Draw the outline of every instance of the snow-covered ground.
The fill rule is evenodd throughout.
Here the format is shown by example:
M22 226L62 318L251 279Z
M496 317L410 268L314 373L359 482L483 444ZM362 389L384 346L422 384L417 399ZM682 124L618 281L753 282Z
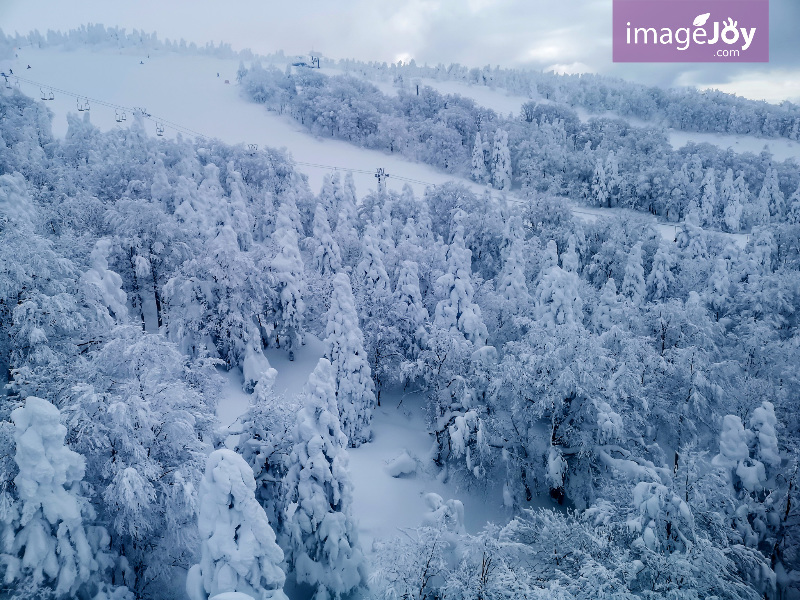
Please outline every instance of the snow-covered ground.
M459 489L455 478L444 484L436 478L429 455L433 441L425 422L424 401L420 394L389 393L382 395L382 405L375 410L373 420L374 439L356 449L349 449L351 478L355 488L353 513L358 521L360 538L364 550L369 551L374 540L395 536L399 529L418 527L427 508L423 500L424 493L435 492L445 498L458 498L465 504L465 524L470 531L479 531L487 521L501 522L509 517L502 505L502 489L490 484L484 489ZM307 335L303 346L295 351L295 360L290 363L287 352L277 349L269 349L265 353L271 364L278 372L274 387L275 393L289 396L299 394L324 351L322 342L313 335ZM405 451L417 462L416 474L393 477L387 472L386 465ZM243 393L232 390L231 396L225 395L223 402L229 402L224 410L220 408L219 413L230 418L236 410L241 412L248 406L238 399ZM241 387L241 376L233 377Z
M360 540L365 551L370 552L374 540L391 538L403 529L418 527L428 509L423 496L432 491L446 499L457 498L465 505L465 524L470 532L478 532L487 522L504 523L510 515L503 506L502 487L488 477L486 485L468 489L460 489L456 477L444 483L438 479L430 457L433 439L426 429L424 399L417 393L388 392L382 396L382 405L375 410L373 420L374 439L356 449L349 449L351 478L355 489L353 513L358 521ZM324 351L322 342L313 335L307 335L304 345L295 352L295 361L289 361L287 352L279 349L268 349L265 353L278 374L273 388L278 395L293 396L300 393ZM242 374L238 368L222 374L225 380L217 408L217 414L222 425L236 431L238 417L248 409L251 395L242 391ZM389 464L405 452L416 464L414 473L395 477L390 474ZM231 436L226 443L232 449L237 437Z
M532 99L523 96L510 94L501 88L492 88L480 85L470 85L455 81L441 81L425 78L420 79L421 85L427 85L443 94L456 94L474 100L477 105L491 109L504 116L511 114L517 117L520 113L521 106Z

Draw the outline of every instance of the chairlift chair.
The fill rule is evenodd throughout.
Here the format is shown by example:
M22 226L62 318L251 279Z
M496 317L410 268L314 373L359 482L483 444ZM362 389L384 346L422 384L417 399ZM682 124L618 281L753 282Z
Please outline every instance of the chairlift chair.
M162 124L158 123L156 125L156 135L159 136L163 136L164 134L164 128Z
M49 93L47 100L51 101L54 100L54 92L51 90Z
M255 154L257 152L258 148L258 144L254 144L250 143L252 144L248 144L248 149L251 154Z
M118 110L115 110L115 121L119 123L122 122L122 117Z
M77 109L78 111L83 112L85 109L82 104L81 105L80 99L76 99Z

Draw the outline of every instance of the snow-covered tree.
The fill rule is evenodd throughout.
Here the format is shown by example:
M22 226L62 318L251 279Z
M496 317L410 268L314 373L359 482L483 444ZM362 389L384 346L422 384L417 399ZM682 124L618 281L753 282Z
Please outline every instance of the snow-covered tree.
M352 487L348 471L347 440L339 425L333 367L327 359L321 358L309 379L303 392L303 408L298 414L294 434L294 445L290 459L290 468L286 478L287 502L286 520L289 539L288 560L293 565L297 581L315 587L315 600L327 600L348 594L366 582L366 566L358 542L356 525L351 513Z
M507 252L506 258L499 276L497 291L502 297L506 304L506 308L511 315L523 314L529 306L531 298L526 281L524 243L521 237L516 237L512 240Z
M486 183L488 178L488 174L485 161L485 145L481 137L480 131L476 135L472 153L472 165L471 176L473 180L479 183Z
M598 158L595 164L594 171L592 177L591 188L593 203L598 206L610 206L610 197L608 192L605 171L602 160Z
M255 498L256 483L251 469L241 456L230 450L221 449L209 454L205 474L200 484L198 503L198 525L201 543L201 563L192 566L187 575L186 590L190 600L207 600L220 594L235 592L266 600L287 600L282 588L286 577L280 566L284 558L266 514Z
M606 187L608 198L608 207L619 204L622 194L623 179L619 172L619 164L617 155L614 151L610 151L607 157L604 170Z
M648 295L653 301L662 302L666 300L670 295L675 279L673 272L675 261L671 246L661 242L655 255L650 273L647 278L646 284Z
M356 230L357 214L356 206L357 202L356 193L352 173L348 172L342 182L338 175L334 178L334 183L336 198L338 202L338 208L334 238L338 243L344 265L354 266L360 254L361 249L360 238Z
M757 224L763 224L763 215L764 208L765 206L772 221L777 222L783 221L786 208L784 195L779 186L778 174L776 168L768 168L765 177L764 182L756 203L758 208Z
M644 268L642 265L642 242L636 242L628 255L628 260L625 266L625 276L622 281L622 286L619 293L630 299L634 306L640 306L645 296L646 290L644 276Z
M620 322L622 314L622 306L618 298L616 286L614 278L609 278L603 286L598 302L594 309L592 316L592 324L596 333L600 334L609 330Z
M715 171L713 167L709 167L706 171L702 183L702 197L700 203L701 222L703 226L715 226L719 200L717 191Z
M534 294L535 300L535 314L537 319L551 329L564 324L582 324L583 312L583 301L580 295L580 281L576 273L567 271L555 264L542 272ZM556 244L551 240L547 246Z
M509 190L511 186L512 174L511 156L508 144L508 134L505 130L499 129L495 131L494 142L491 159L492 179L493 188L500 190Z
M788 212L787 219L789 223L796 224L800 223L800 184L797 189L788 200Z
M408 361L415 361L424 346L427 336L425 327L429 317L421 296L417 262L405 260L401 265L395 290L393 294L392 309L392 316L399 332L401 349L404 358Z
M4 586L13 585L28 592L29 597L86 598L109 591L107 573L115 564L108 547L111 540L104 528L89 525L95 514L83 495L81 486L85 472L85 461L82 456L66 447L64 443L67 430L60 422L60 411L47 401L30 395L23 405L10 414L15 427L16 454L15 459L19 471L14 480L19 502L5 506L0 514L0 530L4 534L0 546L0 569L3 573ZM130 597L122 588L116 592L121 600Z
M625 268L624 277L620 292L624 296L630 299L634 306L640 306L645 296L646 288L644 276L644 270L642 262L642 242L638 242L631 248Z
M731 232L739 232L743 210L743 205L740 193L738 187L734 181L732 169L728 169L720 189L720 197L723 210L722 220L725 228Z
M326 210L322 204L318 204L314 212L312 247L313 264L318 273L323 276L329 276L338 271L342 265L341 255L338 244L333 237L328 220Z
M196 537L195 496L207 454L215 438L216 419L212 402L218 397L218 380L212 361L189 359L161 335L144 333L137 327L128 324L110 331L104 344L86 354L91 363L78 366L80 379L63 399L65 417L71 428L73 447L87 458L87 479L96 491L98 520L107 526L115 549L125 560L126 584L139 595L150 586L160 586L173 579L176 571L188 568L193 558Z
M472 284L471 265L471 251L465 247L463 226L457 224L453 234L453 238L446 251L447 272L436 280L437 295L441 298L436 307L434 322L436 327L445 331L458 331L477 347L484 345L489 334L483 321L480 308L473 300L474 289Z
M383 262L384 255L379 246L379 234L372 225L369 225L363 239L362 257L355 270L353 277L364 339L364 347L367 353L378 405L384 383L390 378L392 355L396 354L397 333L394 323L389 319L392 299L390 281Z
M101 239L96 242L90 257L93 266L81 277L85 293L89 293L94 296L92 304L99 307L104 307L107 312L103 315L98 315L98 321L108 327L113 323L113 319L119 322L124 322L128 315L126 294L122 289L122 278L115 272L110 270L107 260L111 244L109 239Z
M273 328L271 336L279 347L283 344L290 351L303 343L304 302L302 298L304 285L304 266L298 245L298 229L303 229L296 215L297 209L293 200L289 196L279 208L277 217L276 228L273 239L277 248L277 255L273 258L270 268L278 289L279 296L277 305L270 316Z
M372 411L375 401L370 367L367 360L363 336L359 323L349 277L344 273L339 273L334 277L330 308L327 315L325 346L325 355L333 366L334 378L334 390L342 429L351 446L355 447L371 438L371 427Z

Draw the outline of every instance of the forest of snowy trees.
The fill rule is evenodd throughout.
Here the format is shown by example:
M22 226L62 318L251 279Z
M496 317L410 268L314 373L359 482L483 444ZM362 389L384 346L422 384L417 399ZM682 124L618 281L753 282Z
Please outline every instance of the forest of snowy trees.
M346 598L507 599L671 598L772 599L797 597L800 578L800 522L798 485L800 318L800 176L797 164L700 145L672 151L663 134L604 118L582 123L567 107L532 103L510 118L427 88L388 99L363 80L257 67L240 71L248 94L321 133L413 157L499 189L524 188L524 201L506 203L454 183L429 187L425 193L356 190L351 175L327 175L321 190L312 190L284 152L199 140L148 138L140 119L104 134L85 117L71 116L65 140L52 137L48 109L13 89L0 95L0 368L5 386L0 411L0 592L2 598L286 600L288 583L318 600ZM428 493L426 521L419 529L375 542L370 558L359 542L348 451L373 439L372 416L384 393L409 389L424 396L433 465L441 479L471 490L499 480L508 521L467 532L462 502ZM279 396L266 349L292 355L313 335L325 349L298 397ZM587 222L574 218L564 195L602 206L627 206L682 220L673 242L642 220L616 215ZM250 403L232 444L216 418L224 370L241 369ZM727 232L750 231L744 248Z
M619 206L652 213L672 222L688 221L696 225L732 232L747 231L754 227L771 223L800 222L800 174L794 161L777 162L766 149L758 155L723 150L710 144L689 144L674 151L663 129L651 126L634 126L619 118L595 117L583 124L569 104L532 100L523 105L519 115L500 115L458 95L443 95L427 85L413 91L400 88L396 96L386 96L369 82L348 75L326 76L312 69L284 70L256 63L249 70L242 64L238 75L248 97L296 120L315 134L339 138L359 145L398 154L506 191L513 186L522 190L564 196L587 205L607 207ZM800 108L787 109L786 123L800 124ZM698 125L690 129L702 129L703 116L686 117ZM758 104L748 100L746 106L754 110Z

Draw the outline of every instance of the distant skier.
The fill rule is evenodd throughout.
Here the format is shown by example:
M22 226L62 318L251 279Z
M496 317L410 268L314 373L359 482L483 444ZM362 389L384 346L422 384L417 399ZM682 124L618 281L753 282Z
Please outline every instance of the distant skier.
M217 77L219 78L220 77L220 73L218 71L217 73Z
M31 67L28 63L27 68L27 69L31 69Z
M13 74L13 69L10 68L9 70L10 74L14 75Z
M143 65L144 64L142 60L140 60L140 65Z

